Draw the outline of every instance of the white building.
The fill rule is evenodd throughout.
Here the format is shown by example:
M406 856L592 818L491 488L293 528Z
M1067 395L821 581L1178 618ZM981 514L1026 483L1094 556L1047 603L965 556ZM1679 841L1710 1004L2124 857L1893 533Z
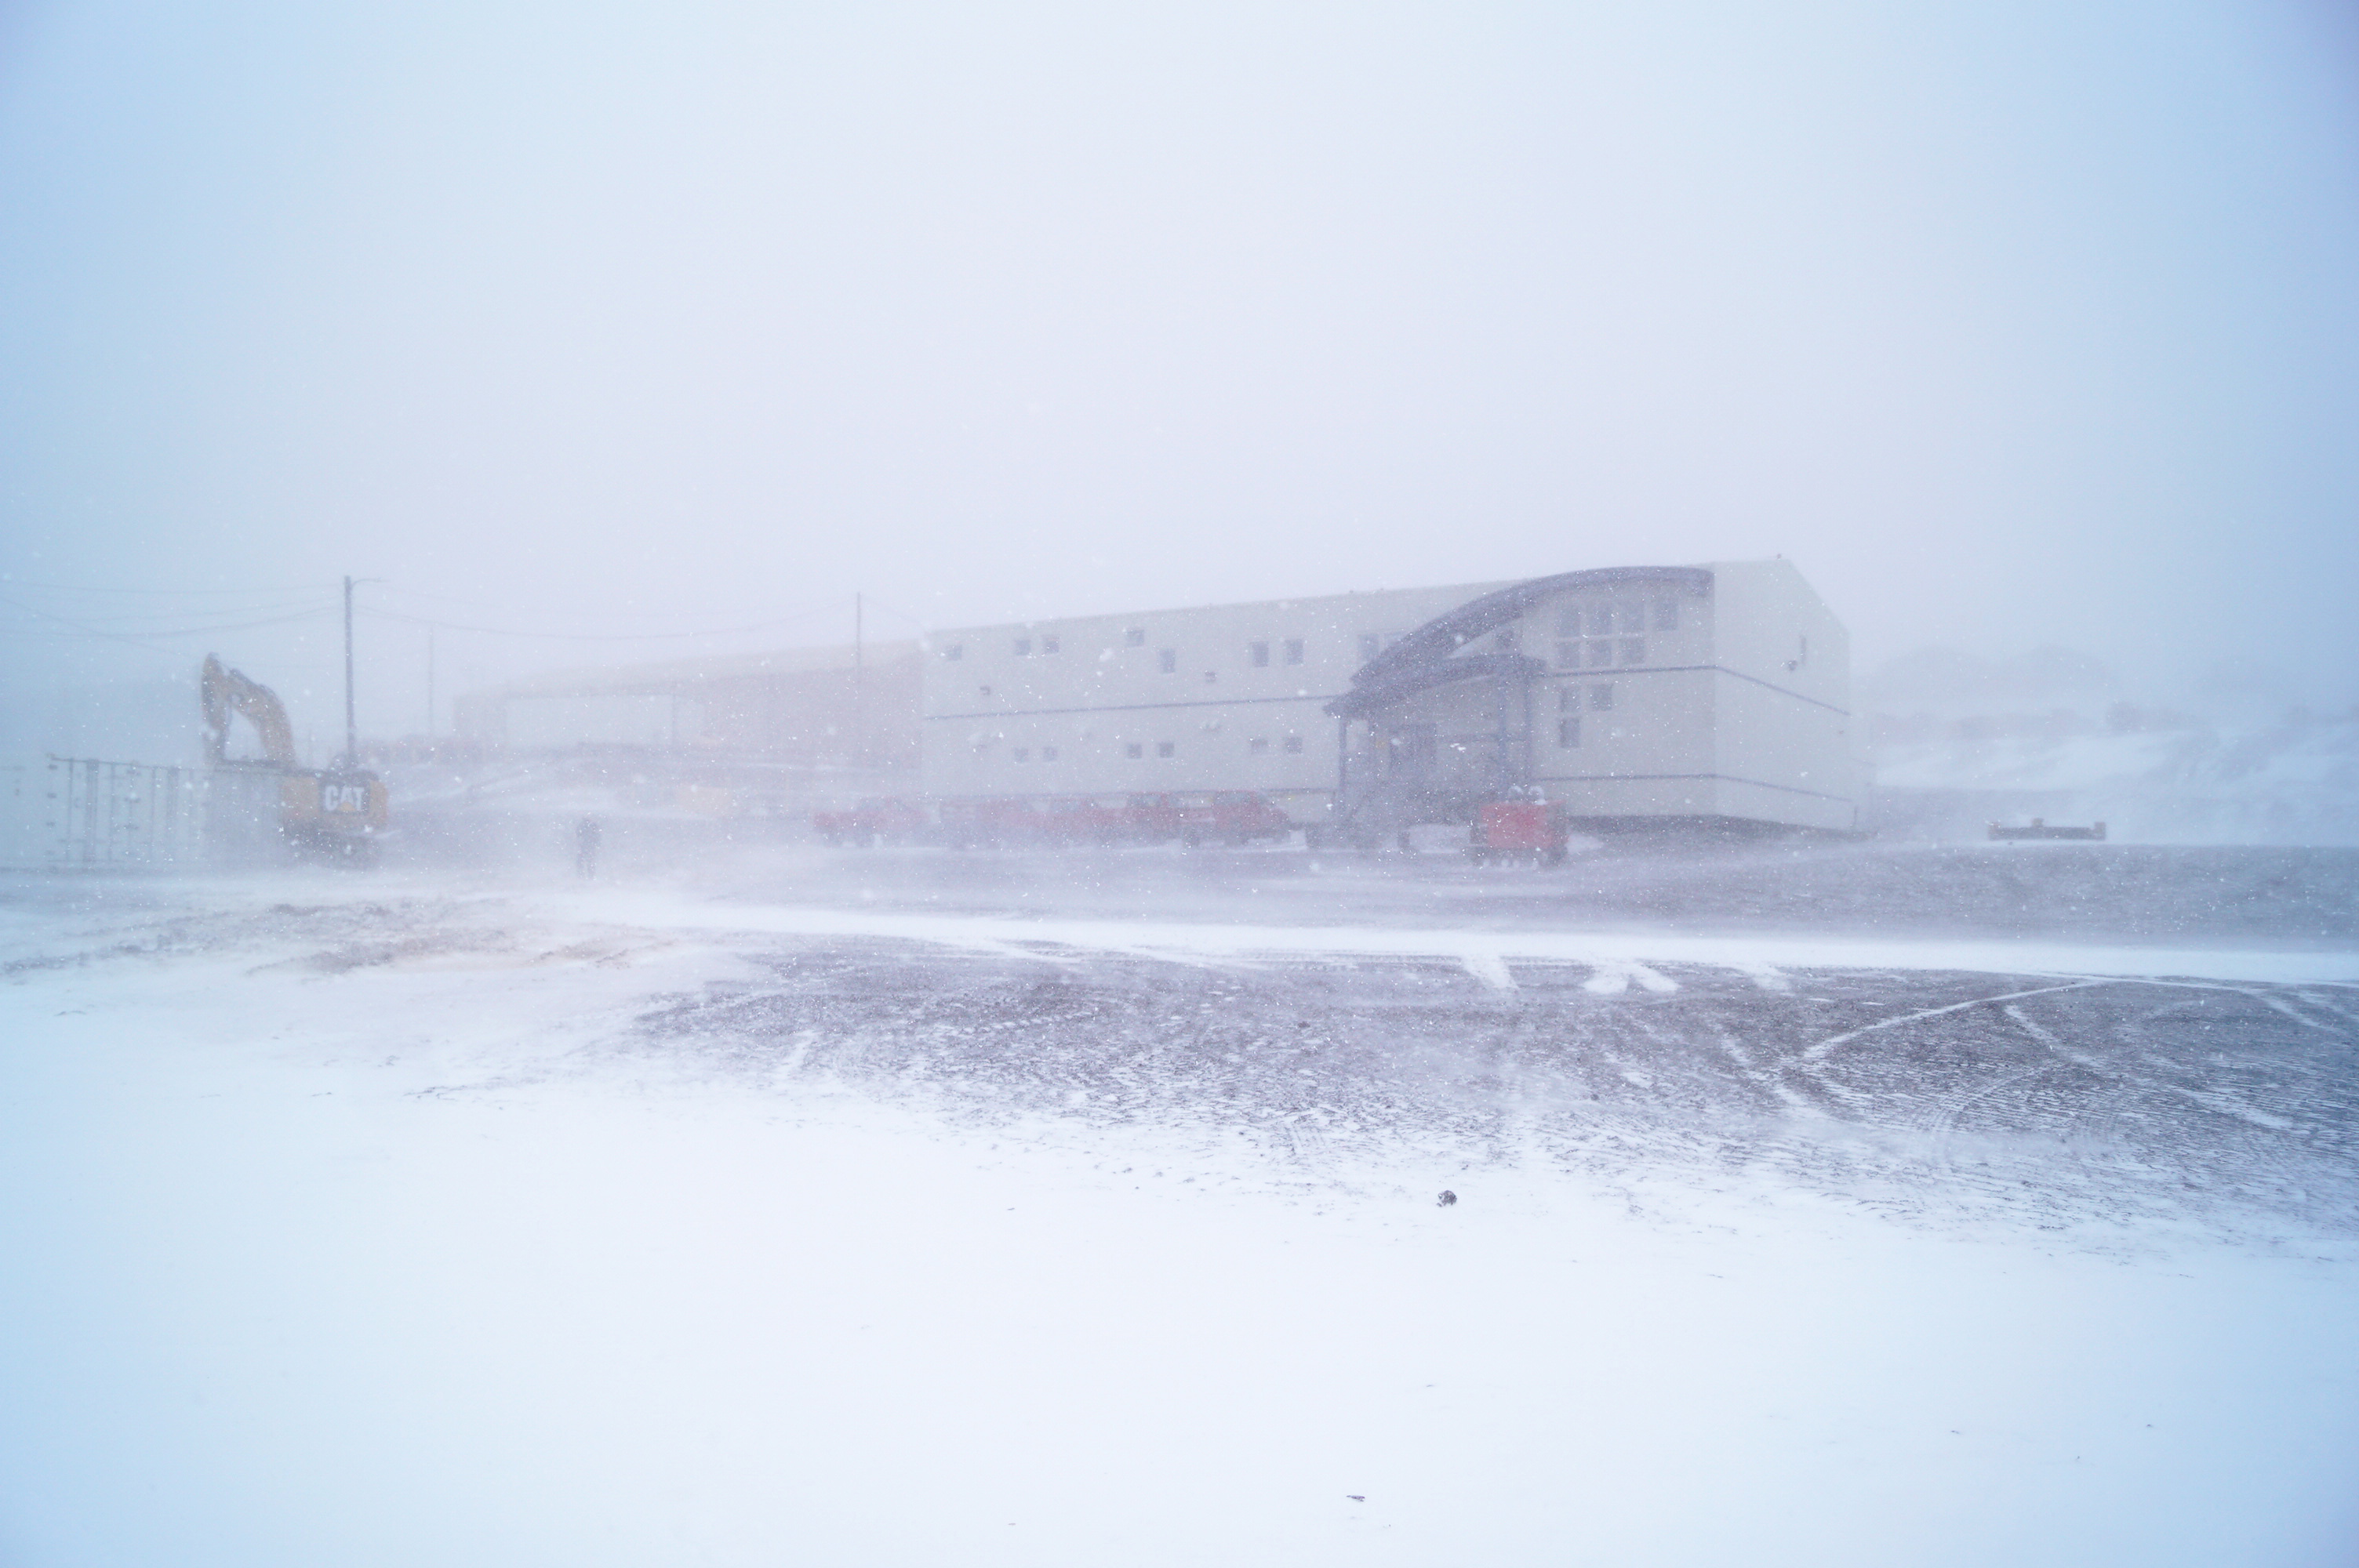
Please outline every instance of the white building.
M1603 568L1542 579L962 629L935 634L922 670L921 767L927 795L938 797L1000 797L1230 789L1263 791L1307 825L1343 812L1380 825L1452 818L1513 785L1535 785L1591 824L1615 827L1673 819L1850 830L1857 818L1846 633L1790 564L1773 560L1688 567Z

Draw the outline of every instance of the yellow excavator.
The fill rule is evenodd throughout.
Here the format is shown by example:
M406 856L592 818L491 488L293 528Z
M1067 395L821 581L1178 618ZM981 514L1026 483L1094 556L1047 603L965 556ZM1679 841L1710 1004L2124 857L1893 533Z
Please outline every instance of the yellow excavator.
M201 669L200 693L208 766L217 770L277 777L277 832L292 849L310 857L359 863L374 861L379 838L389 822L388 795L383 781L347 754L341 768L306 769L299 765L292 730L283 703L271 689L208 654ZM264 753L260 759L229 757L228 743L233 717L244 716L255 730Z

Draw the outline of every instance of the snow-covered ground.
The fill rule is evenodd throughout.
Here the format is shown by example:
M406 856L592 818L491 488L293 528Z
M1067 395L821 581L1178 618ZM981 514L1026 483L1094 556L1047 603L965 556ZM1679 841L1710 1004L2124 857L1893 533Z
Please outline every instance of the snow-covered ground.
M1445 863L1327 868L1294 854L1040 860L726 849L687 862L621 834L611 883L436 870L0 884L0 1243L15 1268L0 1325L0 1558L13 1564L2343 1564L2359 1534L2359 946L2350 939L2351 860L1734 856L1682 869L1607 860L1560 873L1473 873Z

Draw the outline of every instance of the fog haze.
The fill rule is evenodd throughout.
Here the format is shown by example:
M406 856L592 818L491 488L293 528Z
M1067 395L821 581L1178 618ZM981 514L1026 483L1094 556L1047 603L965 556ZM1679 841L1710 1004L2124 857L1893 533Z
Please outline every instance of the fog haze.
M0 69L0 618L16 707L81 683L186 676L210 647L287 691L301 722L334 725L336 579L363 577L363 728L422 729L429 622L441 692L540 667L848 638L855 590L875 637L961 622L1514 577L1593 566L1788 555L1853 628L1861 670L1931 644L2000 662L2056 643L2101 660L2142 700L2194 689L2239 660L2275 699L2339 708L2359 697L2352 517L2359 496L2359 191L2353 36L2333 10L2299 5L1487 7L671 7L637 14L526 5L334 15L258 0L168 15L119 5L20 8Z
M2359 19L2310 0L1572 5L303 5L25 0L0 7L0 1560L12 1568L771 1565L1823 1568L2233 1568L2350 1561L2359 1470ZM346 744L342 609L356 611L357 729Z

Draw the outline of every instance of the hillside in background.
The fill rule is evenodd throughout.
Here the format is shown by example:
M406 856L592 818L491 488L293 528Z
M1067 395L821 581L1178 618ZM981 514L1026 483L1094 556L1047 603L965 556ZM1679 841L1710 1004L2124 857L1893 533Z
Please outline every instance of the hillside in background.
M2113 838L2152 842L2359 844L2359 707L2330 715L2283 703L2286 688L2269 671L2223 666L2194 685L2183 704L2163 706L2135 700L2116 674L2099 660L2064 648L2046 647L2012 660L1988 661L1951 650L1927 650L1891 661L1860 683L1872 780L1863 824L1885 838L1944 839L1982 837L1991 820L2104 821Z

